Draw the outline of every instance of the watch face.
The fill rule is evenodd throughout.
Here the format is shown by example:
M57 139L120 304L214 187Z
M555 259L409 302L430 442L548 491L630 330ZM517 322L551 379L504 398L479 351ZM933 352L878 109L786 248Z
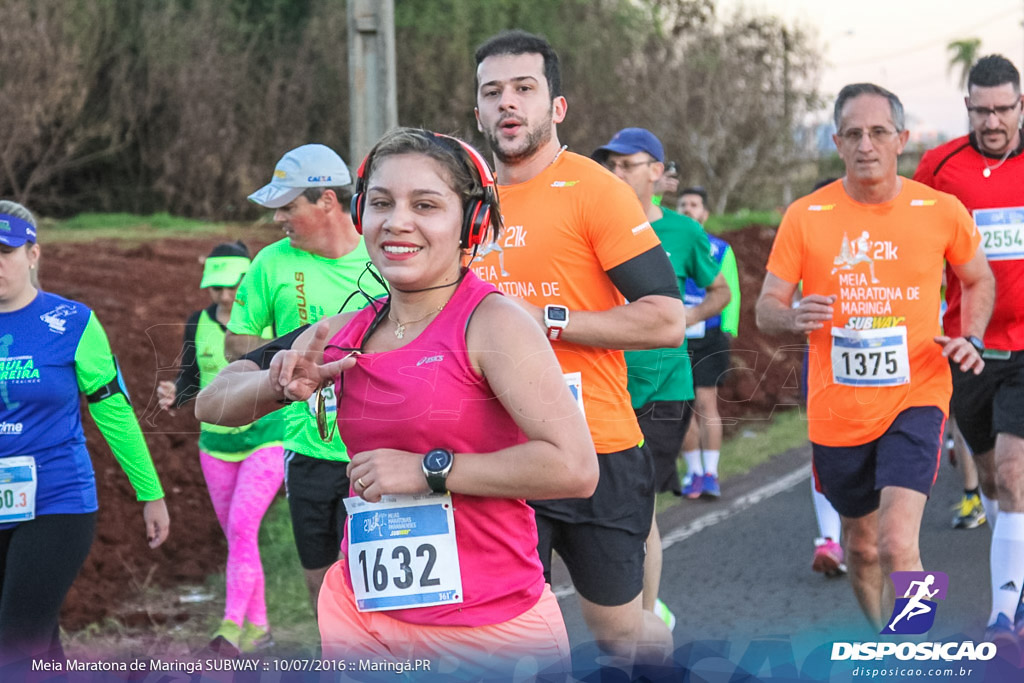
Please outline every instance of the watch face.
M559 306L551 306L547 308L547 318L552 321L567 321L567 309Z
M425 464L428 470L438 472L444 470L452 462L452 455L449 451L441 449L436 449L429 452L425 458Z

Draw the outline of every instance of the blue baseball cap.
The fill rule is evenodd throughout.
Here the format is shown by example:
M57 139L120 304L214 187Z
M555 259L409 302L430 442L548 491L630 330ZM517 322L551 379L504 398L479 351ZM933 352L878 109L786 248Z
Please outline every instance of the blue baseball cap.
M0 244L16 248L21 246L28 242L37 243L37 235L35 226L23 219L9 214L0 213Z
M307 144L290 151L277 163L271 182L250 195L249 200L267 208L279 208L286 205L298 197L305 190L312 187L340 187L350 185L352 181L349 170L343 159L333 149L321 144Z
M646 129L640 128L624 128L616 133L607 144L595 150L591 157L601 163L606 159L609 153L624 155L629 155L641 152L646 152L659 162L664 162L664 151L662 143L655 135Z

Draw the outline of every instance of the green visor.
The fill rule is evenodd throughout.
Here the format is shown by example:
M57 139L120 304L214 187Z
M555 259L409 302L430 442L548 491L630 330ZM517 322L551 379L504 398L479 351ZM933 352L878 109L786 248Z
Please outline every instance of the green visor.
M210 257L206 259L200 288L219 287L236 287L248 270L250 265L250 259L239 256L223 256L219 257Z

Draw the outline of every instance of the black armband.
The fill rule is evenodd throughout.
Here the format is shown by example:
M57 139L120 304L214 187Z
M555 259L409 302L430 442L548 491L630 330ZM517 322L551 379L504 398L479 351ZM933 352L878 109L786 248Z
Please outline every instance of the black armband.
M115 369L115 376L107 383L92 393L85 396L88 403L97 403L113 396L119 393L123 394L128 404L132 405L116 356L112 356Z
M607 271L608 277L623 296L631 302L646 296L659 295L682 300L678 281L664 248L659 245Z
M242 356L239 360L248 360L257 364L261 370L265 370L269 369L271 360L279 351L291 349L295 341L310 325L307 324L271 341L263 346L256 349Z

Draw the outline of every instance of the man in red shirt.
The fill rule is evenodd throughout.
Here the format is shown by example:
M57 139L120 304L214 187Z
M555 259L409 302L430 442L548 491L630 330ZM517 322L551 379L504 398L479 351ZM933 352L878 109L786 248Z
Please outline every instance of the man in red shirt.
M998 296L982 345L985 370L979 375L953 372L954 386L952 407L965 440L975 455L987 518L993 529L990 556L992 603L988 636L1022 650L1020 639L1024 634L1024 605L1021 592L1024 581L1024 153L1024 141L1021 134L1022 97L1019 72L1009 60L996 54L980 59L969 72L966 105L972 130L970 134L953 140L924 154L914 178L939 190L956 195L973 214L989 264L996 279ZM944 321L946 335L961 336L962 282L950 268L946 295L948 306Z

